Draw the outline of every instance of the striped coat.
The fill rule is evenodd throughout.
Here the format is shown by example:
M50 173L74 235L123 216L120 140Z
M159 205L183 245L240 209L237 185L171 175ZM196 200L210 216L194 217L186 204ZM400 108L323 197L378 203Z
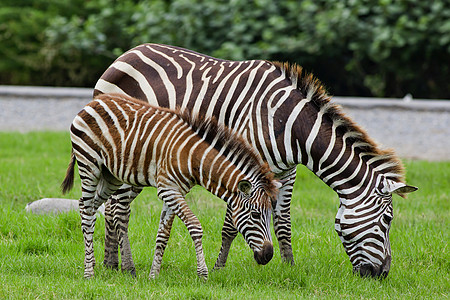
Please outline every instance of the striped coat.
M261 60L229 61L215 58L178 47L153 44L143 44L124 53L109 67L97 82L94 93L119 92L138 97L155 105L172 108L178 106L194 112L216 117L219 122L242 134L269 164L272 171L283 181L273 213L274 230L278 240L282 259L294 263L291 244L290 205L297 164L303 164L339 194L340 208L336 217L336 230L353 265L355 271L363 275L379 276L389 271L391 257L389 239L390 220L393 216L392 203L392 193L404 194L416 190L405 183L401 161L393 153L379 148L366 133L345 115L342 110L333 103L320 82L297 66ZM223 244L216 266L224 266L231 242L237 233L226 216L223 231ZM107 228L107 236L105 244L105 263L113 265L117 260L117 243L113 232ZM109 208L106 216L107 226L114 215L121 211L126 220L127 209L121 206L119 210ZM122 193L118 193L110 199L111 203L122 197Z
M155 255L149 277L155 277L159 272L163 255L169 236L174 216L177 215L185 224L194 242L197 255L197 273L201 277L207 278L208 270L205 263L202 246L202 229L199 221L189 208L183 196L197 183L227 202L227 210L231 211L231 221L250 246L258 263L265 264L272 258L273 250L269 227L272 208L271 199L276 196L277 184L268 167L252 149L239 137L213 120L199 118L192 115L154 107L123 95L102 95L97 97L76 116L71 127L71 136L73 152L65 180L62 185L63 192L69 190L73 183L74 163L78 162L82 188L82 196L80 200L80 212L85 243L85 277L93 276L94 259L92 239L97 208L125 183L139 190L146 186L157 187L158 195L164 202L156 243ZM126 206L133 199L124 199ZM123 233L119 239L128 239Z

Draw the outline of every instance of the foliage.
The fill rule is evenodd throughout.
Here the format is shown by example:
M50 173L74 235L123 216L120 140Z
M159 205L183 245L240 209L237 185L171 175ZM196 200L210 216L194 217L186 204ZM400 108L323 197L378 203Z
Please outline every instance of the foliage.
M225 59L263 59L295 62L316 74L329 88L334 95L365 95L401 97L410 92L414 97L431 98L448 98L450 93L450 10L446 0L438 0L430 3L417 0L394 1L388 0L351 0L347 1L331 0L276 1L264 0L203 1L197 0L131 0L117 1L99 0L83 1L55 0L51 1L24 0L20 1L3 1L0 12L0 82L4 84L15 84L93 86L100 75L117 56L132 47L145 42L165 43L180 46Z

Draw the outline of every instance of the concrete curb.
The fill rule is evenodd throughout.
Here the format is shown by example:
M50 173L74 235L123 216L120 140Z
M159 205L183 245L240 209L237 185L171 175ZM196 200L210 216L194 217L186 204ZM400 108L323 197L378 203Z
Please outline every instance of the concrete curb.
M0 98L4 96L11 97L19 97L21 98L25 97L31 100L34 98L83 98L81 99L91 98L93 93L93 88L85 88L63 87L53 87L31 86L10 86L0 85ZM86 101L89 102L89 100Z
M336 103L348 108L365 109L378 108L397 109L419 111L437 111L439 112L450 111L450 100L412 99L408 96L403 99L387 98L348 97L343 97L335 96L333 98ZM53 99L58 98L80 98L87 103L92 96L93 88L54 87L24 86L4 86L0 85L0 98L3 97L32 99L37 98L49 98Z
M333 97L336 103L348 108L363 109L383 108L384 109L394 109L414 111L423 111L450 112L450 100L426 100L422 99L412 100L407 100L390 98L371 98L343 97Z

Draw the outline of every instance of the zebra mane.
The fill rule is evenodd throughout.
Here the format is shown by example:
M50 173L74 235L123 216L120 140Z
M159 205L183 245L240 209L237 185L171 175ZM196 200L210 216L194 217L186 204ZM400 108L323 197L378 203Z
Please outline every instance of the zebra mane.
M331 99L322 83L310 73L305 72L301 66L294 64L275 62L271 63L280 70L292 84L296 86L303 96L308 98L316 106L318 110L324 110L324 114L328 116L333 124L337 127L342 135L347 133L352 136L346 140L350 140L355 149L361 153L365 153L364 159L367 161L374 158L376 166L383 165L383 170L386 174L386 176L398 182L404 182L404 168L401 160L397 157L392 149L381 149L374 140L369 137L365 130L359 126L344 113L339 105L332 103Z
M259 174L258 178L259 178L266 193L271 197L275 197L278 191L277 187L273 183L274 176L266 162L264 162L257 152L238 134L232 132L232 130L225 126L218 123L215 117L205 117L198 114L194 114L187 110L176 109L174 112L196 132L200 136L207 142L211 143L216 139L214 148L218 149L225 148L224 156L229 152L232 152L240 157L242 161L246 161L246 165L255 166L259 166L257 170Z

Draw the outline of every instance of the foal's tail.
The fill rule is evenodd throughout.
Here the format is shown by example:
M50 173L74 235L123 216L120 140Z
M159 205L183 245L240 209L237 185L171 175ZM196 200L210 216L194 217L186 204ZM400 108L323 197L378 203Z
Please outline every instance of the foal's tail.
M64 180L61 185L61 189L63 194L65 194L72 189L74 182L74 170L76 159L73 150L72 150L71 154L71 158Z

